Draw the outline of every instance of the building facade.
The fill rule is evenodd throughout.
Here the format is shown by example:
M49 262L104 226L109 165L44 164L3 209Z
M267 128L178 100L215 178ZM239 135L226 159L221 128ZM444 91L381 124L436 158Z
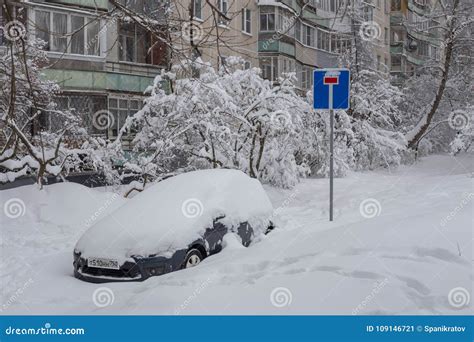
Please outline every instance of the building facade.
M391 57L391 73L400 84L404 79L415 74L418 68L423 66L430 60L439 61L440 57L440 32L438 28L441 23L430 17L436 3L430 0L392 0L391 5L390 27L391 27L390 47Z
M141 108L145 89L153 83L154 78L164 65L166 60L166 49L158 44L150 48L154 43L149 33L142 29L137 24L114 17L106 16L110 5L108 0L35 0L27 2L10 2L9 12L17 16L22 12L22 20L27 30L28 37L38 38L45 42L45 49L52 66L43 71L47 78L56 81L63 91L58 100L60 107L71 109L83 117L91 132L109 137L116 136L126 117L134 113ZM93 124L94 115L105 112L111 113L112 117L108 119L107 129ZM2 18L5 22L5 16L3 12Z
M171 12L179 31L173 34L174 56L170 56L169 48L136 22L114 14L114 7L109 0L33 0L26 2L11 2L13 13L21 8L26 14L25 24L28 35L43 40L52 66L45 71L47 77L58 82L63 92L58 100L63 108L71 108L91 122L96 112L105 111L112 113L112 124L104 131L88 124L93 133L115 136L127 117L141 108L145 89L150 86L158 73L184 55L198 57L219 67L227 57L237 55L246 60L248 67L260 67L264 78L276 82L283 73L296 72L297 86L304 92L312 87L312 69L341 66L339 57L350 51L355 27L362 24L343 14L347 10L345 0L213 0L213 9L206 0L184 0L175 2ZM431 8L430 0L361 0L364 15L362 20L375 24L377 32L373 42L374 69L396 76L410 75L429 58L439 58L439 48L436 44L435 33L429 28L437 24L424 18ZM164 13L170 2L162 0L117 0L127 8L140 13ZM193 43L199 47L195 52L192 48ZM199 57L192 55L198 50ZM216 15L216 8L222 15Z

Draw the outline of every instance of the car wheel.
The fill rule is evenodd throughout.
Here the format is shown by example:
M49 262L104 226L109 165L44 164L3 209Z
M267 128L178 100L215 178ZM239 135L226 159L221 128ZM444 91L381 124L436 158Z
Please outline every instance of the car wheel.
M203 257L200 251L196 249L193 249L189 250L186 256L185 260L183 264L183 268L190 268L198 265L203 259Z

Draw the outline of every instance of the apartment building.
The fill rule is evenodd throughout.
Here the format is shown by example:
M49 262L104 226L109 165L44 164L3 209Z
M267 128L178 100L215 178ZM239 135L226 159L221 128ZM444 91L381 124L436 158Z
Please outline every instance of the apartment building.
M295 72L298 80L297 86L302 90L310 90L312 83L312 71L316 68L340 66L338 57L350 49L352 37L350 33L352 22L348 16L344 16L344 0L215 0L215 7L228 18L214 18L215 12L205 0L186 0L178 8L180 19L193 17L193 42L198 46L202 58L216 66L229 55L238 55L247 60L249 66L257 66L261 68L263 77L274 82L285 72ZM369 1L362 2L367 11L366 20L376 22L379 27L379 33L374 44L377 55L375 68L388 73L390 64L389 34L390 24L390 0L375 0L374 5ZM184 46L189 43L189 33L185 33L184 38L176 42Z
M396 77L396 81L400 83L403 79L416 73L417 69L425 64L430 60L439 60L440 56L440 40L438 39L441 34L437 28L440 23L430 16L431 12L436 5L436 1L426 0L392 0L390 21L391 31L390 43L391 61L391 74Z
M46 44L45 48L52 63L45 72L47 77L58 82L63 92L58 100L63 107L73 109L85 120L92 132L110 137L115 136L127 117L141 108L145 89L152 84L154 77L170 62L175 62L184 55L191 57L200 57L216 66L223 64L228 56L239 55L247 61L247 67L260 67L264 78L276 82L281 73L296 72L299 88L303 91L310 89L312 84L312 71L316 68L341 66L338 57L349 50L353 39L350 31L354 24L348 16L342 16L345 0L213 0L212 8L206 0L191 0L173 1L168 12L169 1L163 0L119 0L127 8L139 13L154 13L155 24L160 25L160 13L167 13L171 20L163 21L163 26L172 22L180 32L172 32L173 53L150 33L132 20L127 20L119 16L109 16L113 7L110 0L31 0L27 2L18 0L12 3L12 14L21 8L29 37L41 38ZM393 0L390 11L388 0L367 0L362 3L366 14L364 20L377 22L380 31L375 42L377 69L387 71L390 64L396 69L401 63L407 68L411 57L405 57L409 62L401 62L395 46L399 36L390 35L390 28L399 29L389 17L395 13L394 6L396 1L404 3L408 0ZM106 128L93 126L94 114L104 111L112 114L111 126ZM404 16L408 9L400 4L400 11ZM222 15L216 15L216 8Z
M390 7L391 5L390 0L366 0L361 2L365 8L366 16L365 21L372 22L375 26L376 34L377 33L372 42L373 46L375 67L378 71L389 74L390 72L391 59L390 48Z
M246 62L248 67L258 65L258 52L257 48L258 38L258 8L256 0L213 0L213 8L204 0L181 0L173 3L170 18L170 22L176 26L181 26L179 34L173 36L173 50L175 50L175 63L184 57L191 58L199 57L206 62L210 63L215 67L219 67L230 56L241 56Z
M10 13L17 16L21 13L21 19L24 23L29 37L35 37L44 40L51 67L43 71L47 78L58 82L63 92L58 99L60 106L74 110L84 119L91 132L110 137L116 136L126 117L141 108L145 89L151 85L156 75L166 62L167 52L163 46L154 42L150 34L132 22L106 16L110 5L108 0L33 0L26 2L11 2ZM106 112L112 115L106 128L92 124L96 114ZM150 3L142 0L135 0L137 9L144 8ZM3 20L6 16L1 12ZM2 6L4 0L0 0Z

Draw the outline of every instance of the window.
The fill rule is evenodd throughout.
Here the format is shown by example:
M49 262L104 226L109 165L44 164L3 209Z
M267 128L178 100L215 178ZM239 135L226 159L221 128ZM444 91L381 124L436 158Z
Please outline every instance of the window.
M318 48L324 50L329 51L330 38L329 33L330 32L323 31L319 31L318 34Z
M50 50L50 14L49 12L41 11L36 11L35 16L36 21L35 24L36 39L41 39L45 44L43 48L46 50Z
M309 26L305 25L305 33L304 44L308 46L310 46L313 44L314 38L314 28L313 28Z
M53 13L53 28L52 33L53 37L51 50L59 52L66 52L67 46L67 15L60 13Z
M326 11L336 12L338 10L340 3L340 1L338 0L319 0L315 1L315 6L319 9Z
M130 23L120 22L119 27L118 45L119 45L119 61L158 65L161 61L164 53L161 48L161 47L156 44L152 44L152 38L150 33L134 23Z
M36 38L40 39L45 42L44 50L50 51L83 55L100 55L99 40L100 42L100 23L98 19L76 14L69 14L58 12L53 12L40 10L35 12L35 32Z
M93 134L102 135L107 134L106 130L98 128L93 124L95 119L93 115L99 111L107 111L107 97L99 95L78 95L77 93L69 94L63 94L61 96L55 97L56 102L58 105L58 109L63 110L70 110L82 123L83 127L87 127L88 131ZM48 123L48 129L58 130L61 128L55 126L58 124L65 124L63 123L57 123L55 119Z
M389 33L388 28L384 28L384 43L387 44L389 43Z
M391 64L393 68L399 68L401 65L401 57L399 56L392 56L391 59Z
M330 39L331 47L330 45L331 52L336 52L338 43L338 36L337 38L336 34L330 34Z
M439 52L439 48L435 46L430 45L430 57L436 60L439 60L440 57Z
M282 34L284 34L291 37L294 37L295 31L294 33L295 29L294 16L290 15L288 12L280 10L279 12L277 24L278 32Z
M421 41L417 41L417 43L418 55L427 57L428 55L429 57L429 44L425 42Z
M84 45L85 40L84 31L85 18L81 16L71 16L71 31L77 33L71 36L71 53L78 54L84 54L85 48L85 43Z
M259 60L260 64L260 68L262 71L262 77L265 79L272 81L276 81L278 77L278 58L276 57L263 57Z
M400 11L401 9L401 0L391 0L391 10L394 11Z
M227 16L228 10L228 0L218 0L218 6L219 12L223 15L219 15L219 19L218 20L219 24L226 25L228 24L227 20L222 16Z
M202 0L194 0L194 18L202 19Z
M109 110L112 114L114 118L113 123L113 127L109 127L113 136L117 136L119 131L124 124L127 117L132 116L142 108L142 102L140 99L132 98L114 98L110 97L108 101L109 105Z
M379 55L377 55L377 70L380 70L381 64L381 56Z
M261 14L260 15L260 31L274 31L275 29L275 14L273 13L263 13Z
M286 58L282 58L281 60L280 58L280 69L282 73L287 73L294 72L295 70L295 60Z
M249 9L244 9L246 8L242 9L242 31L247 33L249 34L253 33L251 31L251 10Z
M295 28L295 36L296 40L301 42L301 25L302 25L300 21L301 20L297 20Z
M363 17L365 21L373 21L373 7L369 6L365 6L363 9Z

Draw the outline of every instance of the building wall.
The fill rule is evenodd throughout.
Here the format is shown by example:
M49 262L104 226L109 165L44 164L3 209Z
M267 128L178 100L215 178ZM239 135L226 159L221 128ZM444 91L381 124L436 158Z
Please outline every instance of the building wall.
M164 66L155 62L167 59L157 55L167 53L158 49L153 49L153 58L146 56L145 47L151 44L150 36L135 34L134 39L138 46L131 46L127 51L136 50L133 60L128 60L123 53L125 49L119 34L122 21L104 17L108 9L108 0L53 0L46 3L38 0L33 2L17 4L27 9L27 33L29 37L36 37L47 41L46 48L52 66L44 72L46 77L56 81L61 87L63 93L58 99L59 104L67 108L73 108L83 119L93 133L114 137L128 115L132 115L141 107L145 89L153 84L154 78ZM113 117L110 121L114 124L104 129L93 125L97 113L104 111Z
M200 56L204 61L209 62L215 67L219 66L221 62L220 57L235 56L240 56L254 66L258 66L258 52L257 48L258 38L258 9L256 0L215 0L214 4L216 8L220 8L227 13L229 21L216 17L215 12L204 0L184 0L179 2L179 6L173 7L174 11L172 15L174 22L182 22L180 34L175 35L174 44L178 53L175 53L175 63L184 58L191 58L195 55L190 47L191 43L190 29L194 29L194 34L192 40L201 55ZM249 11L250 15L250 32L244 32L242 25L242 16L245 9ZM193 4L195 6L192 13L190 9Z
M435 10L438 3L431 0L392 0L391 13L391 40L390 44L391 56L391 74L396 77L396 83L404 82L402 80L416 73L418 69L430 60L439 60L441 51L439 38L442 33L436 27L442 23L429 19L430 13ZM438 16L439 20L442 20L442 16Z

